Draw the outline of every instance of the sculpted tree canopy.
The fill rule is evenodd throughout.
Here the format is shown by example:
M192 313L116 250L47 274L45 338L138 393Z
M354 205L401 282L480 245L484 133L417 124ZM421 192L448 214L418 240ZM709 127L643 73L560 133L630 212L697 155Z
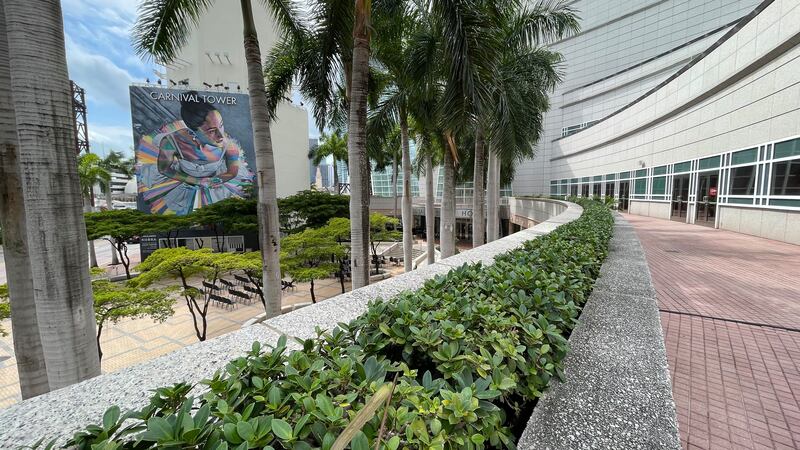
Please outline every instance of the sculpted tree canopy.
M85 214L85 220L88 240L104 239L112 243L125 270L127 279L130 279L130 259L127 254L127 241L134 237L150 233L176 230L187 227L190 223L188 218L179 216L147 214L140 211L124 209L125 210L110 210Z
M97 280L92 283L94 298L94 310L97 326L97 337L98 352L101 359L103 355L100 344L101 335L105 324L110 323L116 324L123 319L132 319L149 317L155 322L163 322L174 314L173 305L175 300L169 296L173 290L161 288L157 290L142 289L128 284L115 283L105 280Z
M137 267L141 272L140 276L130 282L135 286L146 287L157 281L166 279L171 280L177 278L180 282L184 299L188 309L192 316L196 335L201 342L207 338L207 315L212 293L201 286L189 284L191 276L199 276L207 283L216 284L220 278L226 274L238 269L237 255L232 253L213 253L211 249L190 250L184 247L158 249Z
M216 228L219 232L240 231L258 231L257 202L255 199L243 199L235 197L231 197L211 204L195 210L188 217L192 224L201 225L207 227Z
M302 232L287 236L282 241L281 266L282 270L296 280L310 282L310 290L312 302L317 303L314 289L314 280L326 278L338 271L341 265L336 261L347 255L344 249L330 233L324 227L317 229L307 229Z
M307 228L319 228L325 226L331 218L339 217L344 218L349 217L349 197L342 195L334 195L314 190L306 190L297 194L278 200L281 225L284 230L289 233L300 232Z

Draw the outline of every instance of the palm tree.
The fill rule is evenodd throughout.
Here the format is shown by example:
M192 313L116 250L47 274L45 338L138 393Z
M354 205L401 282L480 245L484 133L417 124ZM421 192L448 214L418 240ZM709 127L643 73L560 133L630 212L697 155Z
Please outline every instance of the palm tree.
M8 288L13 311L12 332L22 398L26 399L49 391L45 360L38 325L31 267L31 260L28 247L27 227L21 169L19 162L20 155L16 130L15 112L12 103L8 48L4 10L0 2L0 221L4 244L4 257Z
M258 177L258 206L259 228L263 266L263 280L267 317L278 316L281 310L280 236L274 161L270 128L270 122L273 116L268 107L259 43L252 11L251 0L240 0L243 24L244 47L248 78L248 86ZM188 34L211 4L209 0L146 0L139 6L139 15L134 30L134 45L139 55L148 55L161 62L169 62L175 59L180 48L187 42ZM296 7L291 0L262 0L263 4L269 8L283 32L299 36L305 29L298 19Z
M380 75L385 81L379 101L372 110L368 126L369 139L387 140L394 130L399 130L401 168L403 172L402 215L404 265L405 271L412 271L413 263L413 218L411 190L411 164L409 136L409 118L423 115L418 109L425 103L421 97L425 87L425 78L413 79L414 75L425 74L414 70L411 64L411 53L413 49L409 42L420 23L421 11L409 4L409 7L393 10L393 15L380 18L388 24L380 27L384 32L377 37L373 45L375 58L379 64ZM395 202L395 218L397 214L397 149L392 152L393 170L392 184Z
M369 239L370 165L367 157L366 144L367 101L369 65L371 0L356 0L354 13L352 67L349 102L348 148L351 191L350 201L351 237L351 261L353 290L369 284Z
M348 157L347 148L347 134L342 135L338 129L329 134L322 133L319 145L309 151L309 158L315 166L321 164L322 161L328 157L332 157L333 163L334 184L337 194L339 191L340 180L337 165L337 161L347 161Z
M94 195L93 190L95 185L105 185L107 191L110 191L110 185L111 175L102 165L102 161L97 154L88 153L78 156L78 175L81 189L84 201L84 212L92 212L94 205ZM95 249L94 241L89 241L90 261L91 267L98 267Z
M499 206L502 164L512 168L514 162L527 158L533 157L535 145L542 131L543 114L549 107L548 95L560 80L560 55L540 47L541 43L562 38L579 30L577 17L573 9L562 3L540 2L531 7L521 7L516 1L510 1L498 8L495 16L498 41L501 45L497 65L488 87L489 96L478 120L485 126L489 151L487 190L487 237L489 241L499 238ZM478 190L476 173L476 191Z
M0 86L9 86L14 113L18 153L19 181L22 188L22 198L9 199L12 213L24 213L27 226L27 247L30 263L33 303L16 307L31 297L13 299L14 291L25 286L25 279L12 292L12 318L16 338L30 343L30 334L38 333L42 351L21 348L16 356L22 365L46 370L47 389L57 389L101 374L95 338L95 326L85 240L86 232L81 209L81 193L78 179L70 89L67 70L61 6L59 0L45 0L34 2L4 1L0 2L4 10L8 51L5 55L10 64L2 63L0 67L9 67L10 85L0 82ZM31 326L30 330L20 330L24 326Z

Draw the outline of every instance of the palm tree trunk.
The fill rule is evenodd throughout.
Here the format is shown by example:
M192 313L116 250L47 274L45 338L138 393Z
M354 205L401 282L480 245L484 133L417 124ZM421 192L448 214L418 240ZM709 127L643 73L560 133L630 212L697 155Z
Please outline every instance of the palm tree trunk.
M368 81L369 47L370 0L355 0L355 21L353 31L353 41L352 78L350 94L350 103L348 145L349 167L351 190L350 205L352 278L353 290L369 284L369 239L370 165L366 153L366 124Z
M425 210L426 232L427 262L431 264L435 263L435 214L434 195L433 164L431 155L429 153L425 158L426 195Z
M113 205L113 200L110 183L106 188L105 197L106 195L106 202L107 206L106 207L108 211L113 210L112 203ZM111 265L118 265L119 263L116 250L112 243L111 248L112 248L111 255Z
M412 204L411 181L411 162L408 131L408 125L405 108L401 108L400 113L400 126L402 146L402 169L403 173L402 212L403 244L404 269L407 273L413 269L413 217Z
M16 115L20 169L29 237L28 241L38 330L40 335L50 389L58 389L101 374L96 344L92 294L86 257L86 232L81 205L82 196L78 180L70 89L67 71L61 4L59 0L42 0L34 2L2 1L6 18L11 80L11 93Z
M268 318L281 315L281 280L279 256L280 252L280 237L274 160L270 128L270 118L268 112L260 48L250 0L241 0L244 35L244 44L247 66L251 116L253 127L257 174L259 231L263 270L263 287L266 303L265 311Z
M397 167L398 163L396 156L397 155L393 155L392 168L392 190L394 203L393 210L393 217L396 218L398 217L398 191L397 187L398 173Z
M473 181L472 218L472 241L473 247L477 247L485 243L485 193L484 188L485 166L485 159L486 159L482 128L478 127L475 138L474 170Z
M16 121L11 99L9 60L4 11L0 2L0 181L0 223L2 227L4 260L11 306L13 343L22 398L26 399L49 391L46 367L38 326L28 241L24 196L19 163L19 148L17 144Z
M333 160L333 168L334 186L334 190L336 194L339 194L339 176L337 166L336 158L334 155Z
M488 159L487 199L487 240L491 242L499 238L499 217L498 212L500 180L500 164L499 159L496 153L490 150Z
M449 150L445 149L444 154L444 161L443 168L444 174L442 199L440 219L440 238L441 258L443 259L455 255L455 193L456 189L454 160L452 154Z

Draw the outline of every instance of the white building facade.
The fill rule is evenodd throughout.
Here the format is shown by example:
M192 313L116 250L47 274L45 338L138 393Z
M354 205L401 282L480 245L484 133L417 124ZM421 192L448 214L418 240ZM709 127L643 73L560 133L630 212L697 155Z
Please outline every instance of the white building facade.
M243 42L243 31L241 10L238 2L213 2L207 13L200 18L199 25L192 33L174 63L167 65L164 83L188 81L188 87L200 90L217 90L235 93L247 93L247 76ZM278 197L285 197L309 188L308 177L309 124L307 111L303 107L285 101L278 106L275 119L271 125ZM273 19L262 4L255 2L252 6L263 59L279 39Z
M518 167L514 194L605 195L617 197L621 208L632 213L704 225L800 244L800 3L795 0L739 1L586 1L573 2L584 18L581 35L552 45L566 56L566 79L554 95L538 157Z

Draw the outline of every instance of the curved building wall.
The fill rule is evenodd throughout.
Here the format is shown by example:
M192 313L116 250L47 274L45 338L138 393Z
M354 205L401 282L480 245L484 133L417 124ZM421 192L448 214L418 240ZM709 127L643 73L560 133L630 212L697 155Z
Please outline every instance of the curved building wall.
M603 118L639 97L674 73L691 58L706 49L739 19L755 8L758 0L577 0L569 4L579 12L582 31L578 35L553 43L550 47L564 55L564 79L551 96L551 110L545 115L544 130L535 159L526 161L518 167L513 185L513 195L547 194L550 177L550 163L555 147L554 141L562 136L564 130L581 126Z
M607 194L612 187L620 198L621 179L629 178L630 212L669 219L682 220L800 244L800 71L800 3L794 0L764 1L745 21L728 30L723 38L709 48L703 58L669 80L652 93L591 127L554 142L549 161L550 194L561 195L584 191L583 185L589 185L589 193ZM677 206L683 207L685 216L675 212ZM685 204L676 205L679 197ZM688 184L681 190L682 181Z

